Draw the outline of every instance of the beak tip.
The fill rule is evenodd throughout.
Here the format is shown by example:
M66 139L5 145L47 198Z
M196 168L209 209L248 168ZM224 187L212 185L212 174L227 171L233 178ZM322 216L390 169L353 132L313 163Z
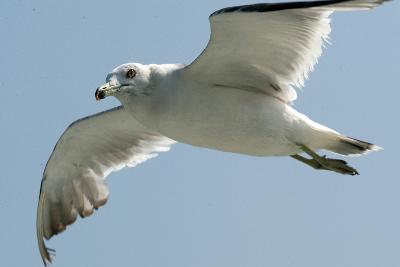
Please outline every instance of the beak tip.
M104 99L105 95L105 94L104 92L99 90L99 88L97 88L95 92L95 97L96 101L101 101L99 100Z

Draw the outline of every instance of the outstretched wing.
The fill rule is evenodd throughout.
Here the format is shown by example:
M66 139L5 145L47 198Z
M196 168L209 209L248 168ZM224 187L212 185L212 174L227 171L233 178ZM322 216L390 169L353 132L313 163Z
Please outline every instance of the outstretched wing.
M321 55L324 42L331 32L329 15L334 11L340 10L371 9L387 0L331 0L329 1L298 2L267 4L257 4L225 8L215 12L210 16L211 30L210 40L206 48L198 58L190 65L186 67L183 73L190 79L210 85L235 88L264 93L278 98L287 103L291 102L298 97L293 87L301 87Z
M122 107L119 107L79 120L71 124L59 139L45 169L41 186L37 215L37 234L39 249L45 265L51 262L49 252L44 243L44 238L49 239L54 235L64 231L67 225L71 224L76 220L78 213L82 218L91 215L93 211L106 203L108 196L108 190L104 179L110 172L119 170L126 166L132 167L155 156L157 152L168 151L170 146L174 141L155 132L149 131L139 123Z

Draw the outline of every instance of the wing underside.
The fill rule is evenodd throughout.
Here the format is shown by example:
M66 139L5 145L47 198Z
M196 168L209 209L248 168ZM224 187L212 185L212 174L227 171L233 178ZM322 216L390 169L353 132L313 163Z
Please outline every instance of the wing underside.
M41 186L37 215L37 235L40 252L45 264L51 262L50 254L44 243L44 238L49 239L54 235L64 231L66 227L74 222L78 215L85 217L91 215L93 211L106 203L108 196L108 189L105 183L105 178L110 172L118 170L126 166L132 167L153 157L159 152L167 151L175 141L148 130L139 123L121 106L77 121L69 126L57 143L45 169Z
M185 68L185 75L192 80L196 80L200 83L208 83L262 92L275 97L286 103L290 103L296 99L297 95L295 89L302 87L318 60L325 42L328 38L331 30L329 16L334 11L362 9L370 9L384 2L384 0L334 0L331 1L297 2L285 3L248 5L225 8L215 12L210 16L211 30L210 40L206 48L196 60Z

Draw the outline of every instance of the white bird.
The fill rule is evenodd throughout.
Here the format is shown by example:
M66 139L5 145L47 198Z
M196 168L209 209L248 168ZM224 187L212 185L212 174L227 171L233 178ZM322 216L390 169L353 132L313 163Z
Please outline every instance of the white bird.
M45 247L44 241L61 232L76 220L78 214L82 217L89 216L93 211L106 203L109 193L104 179L109 173L127 166L133 166L153 157L159 152L166 151L176 141L202 147L257 156L290 156L317 169L323 169L353 175L358 173L344 161L317 155L315 151L321 149L344 155L358 155L380 148L375 145L348 137L313 121L292 108L291 104L297 97L295 89L302 86L322 53L322 47L330 32L330 15L332 11L370 9L381 4L386 0L332 0L326 1L257 4L225 8L210 14L211 38L205 50L194 62L187 66L181 64L145 65L134 63L123 64L107 75L106 84L99 87L95 94L97 100L113 95L121 102L122 106L78 120L69 126L58 141L44 171L37 212L37 235L40 253L45 265L51 262L51 249ZM303 151L309 155L310 159L300 156Z

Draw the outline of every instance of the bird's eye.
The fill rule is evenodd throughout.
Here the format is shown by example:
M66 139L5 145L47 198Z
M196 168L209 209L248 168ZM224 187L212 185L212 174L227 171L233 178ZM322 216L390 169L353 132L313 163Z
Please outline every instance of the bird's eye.
M133 69L129 69L126 74L126 77L130 79L131 79L136 76L136 71Z

